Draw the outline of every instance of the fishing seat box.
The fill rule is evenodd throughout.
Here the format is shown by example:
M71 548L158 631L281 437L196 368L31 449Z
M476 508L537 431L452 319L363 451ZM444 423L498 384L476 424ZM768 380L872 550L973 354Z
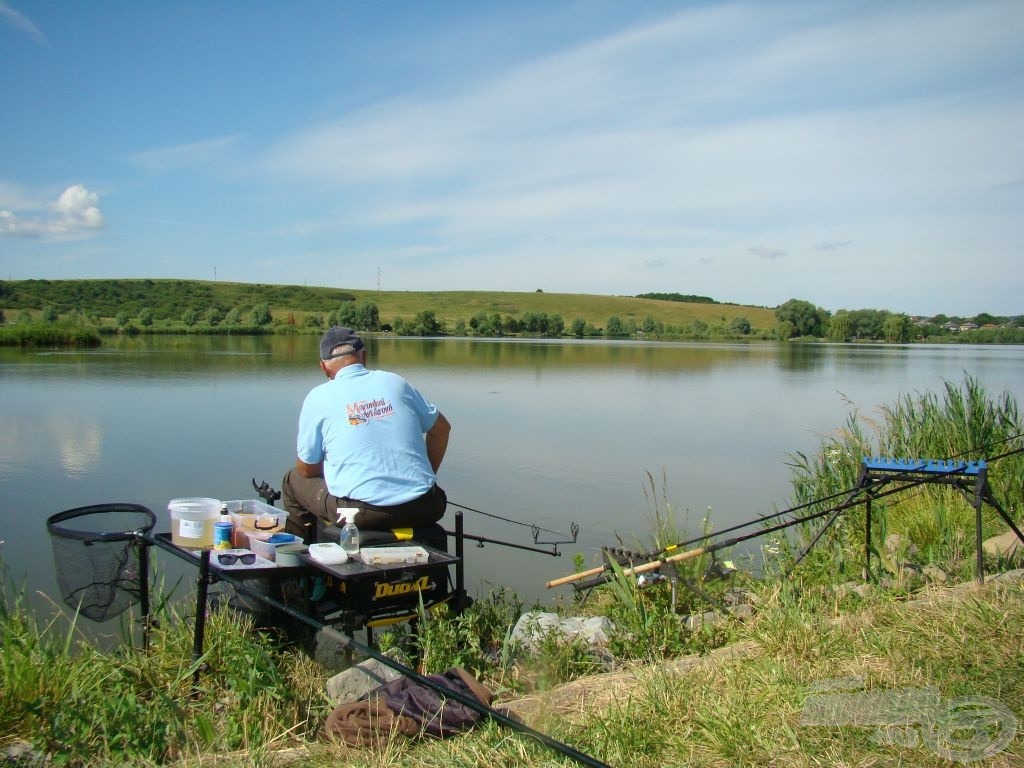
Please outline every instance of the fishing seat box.
M313 607L324 624L340 624L343 630L349 632L363 626L376 627L407 620L417 614L421 601L426 609L448 600L453 594L449 566L458 562L458 558L437 549L418 545L401 549L418 550L412 557L420 562L383 562L375 564L354 560L338 565L329 565L318 562L308 555L300 555L303 561L317 570L324 581L324 591ZM364 547L362 551L367 560L374 560L374 547ZM388 553L381 560L390 561L396 559Z

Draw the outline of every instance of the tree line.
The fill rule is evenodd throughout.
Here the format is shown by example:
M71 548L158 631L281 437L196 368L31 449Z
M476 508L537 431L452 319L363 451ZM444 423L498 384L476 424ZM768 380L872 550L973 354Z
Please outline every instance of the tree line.
M954 337L959 341L969 341L987 343L1024 343L1024 316L1001 317L982 312L973 318L964 318L939 315L929 318L912 318L905 314L873 309L848 310L840 309L834 314L805 300L791 299L776 309L777 326L776 335L781 339L804 338L821 338L837 342L864 341L884 341L896 343L920 340L942 340Z
M653 339L772 338L771 331L755 334L750 322L743 317L709 323L698 319L684 325L666 324L647 314L641 321L611 315L603 328L578 317L567 324L561 314L529 311L520 314L480 312L467 319L459 318L451 327L432 310L424 310L409 318L395 318L390 323L382 321L379 308L374 302L347 301L327 312L306 312L297 317L294 311L275 314L268 303L260 302L248 308L233 307L225 311L216 306L201 310L189 305L177 316L160 316L152 307L144 306L134 314L122 308L108 321L95 312L73 309L61 315L53 304L36 311L22 308L6 329L6 343L19 343L27 338L22 328L29 326L78 328L87 327L102 335L120 334L129 335L159 333L214 334L229 333L287 333L316 332L334 325L344 325L360 331L393 333L404 336L446 336L487 337L520 336L543 338L573 337L578 338L649 338ZM52 339L52 329L44 332L39 338ZM0 324L5 324L4 312L0 309Z
M688 294L670 293L644 293L636 295L637 298L642 298L666 301L673 301L687 303L695 303L718 304L719 302L709 297Z
M873 309L828 311L802 299L791 299L775 309L776 326L755 328L745 316L692 319L682 323L668 324L649 314L641 318L611 314L602 327L580 316L568 321L559 313L526 311L521 313L482 311L449 325L434 310L425 309L412 316L382 320L378 306L337 289L178 280L116 280L0 281L0 307L9 307L8 318L0 308L0 323L22 327L15 337L25 339L24 326L30 323L94 328L99 334L172 333L282 333L311 332L332 325L344 325L365 331L379 331L411 336L458 336L481 337L520 336L547 338L750 339L823 339L836 342L865 341L908 342L918 340L951 340L987 343L1024 343L1024 320L1019 316L1008 318L981 313L973 318L946 317L912 318L905 314ZM636 298L720 304L709 297L672 293L646 293Z
M840 310L833 314L804 300L792 299L776 308L777 325L773 329L756 332L744 316L709 323L697 318L684 325L666 324L647 314L641 321L612 315L601 328L579 317L567 324L560 314L539 312L509 313L479 312L467 320L459 318L451 328L431 310L424 310L409 318L396 318L390 323L382 322L376 303L347 300L327 312L305 312L300 322L291 310L276 318L268 302L260 302L246 309L233 307L224 312L216 305L202 311L190 306L177 317L158 317L155 309L144 305L134 316L126 309L117 310L112 322L106 322L96 313L74 309L62 315L50 304L35 313L28 309L20 310L1 341L20 344L34 337L24 332L25 325L43 325L46 329L34 335L41 341L53 339L53 326L59 324L73 330L88 327L100 334L176 333L283 333L314 332L337 324L368 332L387 332L405 336L455 336L478 337L523 336L545 338L573 337L577 338L720 339L823 339L836 342L879 341L898 343L920 340L955 340L979 343L1024 343L1024 322L1021 317L1005 318L982 314L973 318L970 333L961 331L966 320L941 316L920 321L903 314L874 309ZM8 321L0 308L0 325ZM80 330L72 338L83 339Z
M285 306L304 311L327 312L343 302L355 300L355 296L342 290L318 287L196 281L168 279L96 279L92 280L44 280L0 281L0 306L41 311L50 306L62 315L75 311L92 315L113 318L121 311L136 319L144 309L150 309L156 319L179 317L185 308L193 308L201 318L211 310L217 310L223 320L234 307L244 314L257 305Z

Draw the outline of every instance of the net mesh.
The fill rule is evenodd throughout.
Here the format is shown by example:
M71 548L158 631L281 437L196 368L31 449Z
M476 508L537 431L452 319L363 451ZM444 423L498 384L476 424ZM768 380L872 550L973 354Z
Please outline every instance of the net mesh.
M141 577L139 557L142 536L152 530L156 521L155 515L146 507L132 504L104 504L72 509L52 516L46 521L52 544L58 582L64 603L89 619L100 622L115 618L141 598Z

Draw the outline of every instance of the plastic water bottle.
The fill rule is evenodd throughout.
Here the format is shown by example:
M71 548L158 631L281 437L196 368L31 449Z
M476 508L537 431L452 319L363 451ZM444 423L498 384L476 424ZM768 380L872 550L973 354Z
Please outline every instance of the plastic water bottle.
M350 558L358 553L360 549L360 536L359 531L353 520L353 517L343 518L344 522L340 535L340 544Z

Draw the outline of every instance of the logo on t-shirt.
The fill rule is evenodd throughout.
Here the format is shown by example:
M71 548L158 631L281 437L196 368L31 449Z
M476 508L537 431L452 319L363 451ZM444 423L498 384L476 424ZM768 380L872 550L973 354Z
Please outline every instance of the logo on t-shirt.
M349 424L356 426L365 423L371 420L389 418L394 412L394 407L390 402L382 399L376 399L368 401L357 401L346 406Z

